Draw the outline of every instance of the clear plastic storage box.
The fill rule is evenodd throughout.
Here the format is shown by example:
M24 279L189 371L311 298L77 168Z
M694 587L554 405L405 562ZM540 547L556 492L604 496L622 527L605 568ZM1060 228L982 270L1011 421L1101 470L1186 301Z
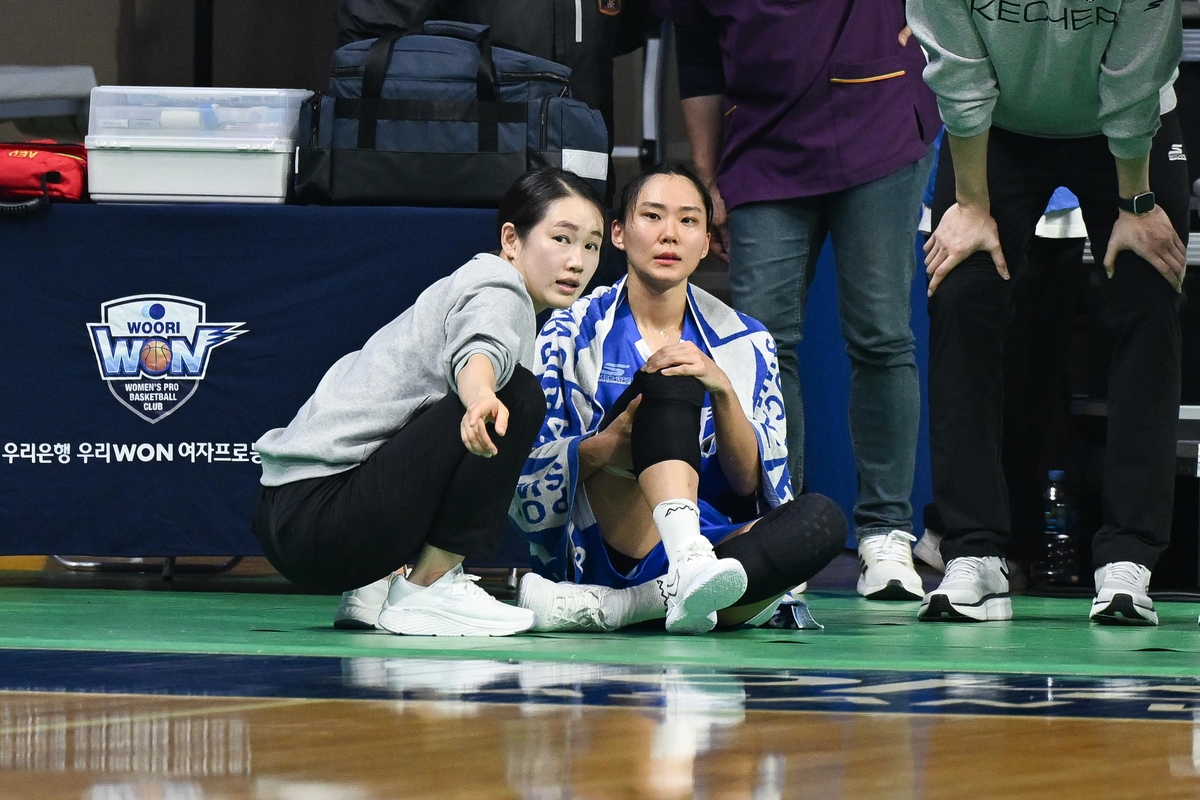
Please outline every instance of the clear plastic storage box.
M89 152L89 193L98 202L219 202L282 203L286 197L301 102L311 94L308 90L100 86L91 91L89 133L84 142Z

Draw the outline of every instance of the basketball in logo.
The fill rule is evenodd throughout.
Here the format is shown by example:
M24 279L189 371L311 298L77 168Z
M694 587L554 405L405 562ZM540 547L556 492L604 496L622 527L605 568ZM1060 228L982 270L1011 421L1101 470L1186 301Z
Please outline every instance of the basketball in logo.
M140 361L143 368L148 374L157 375L165 373L171 362L172 355L171 350L167 342L161 339L148 339L141 348Z

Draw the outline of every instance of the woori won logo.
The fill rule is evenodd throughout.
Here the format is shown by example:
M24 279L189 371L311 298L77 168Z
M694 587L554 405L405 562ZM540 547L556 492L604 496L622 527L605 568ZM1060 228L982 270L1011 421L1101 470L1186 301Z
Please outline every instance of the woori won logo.
M193 395L206 374L213 350L247 332L240 322L224 323L207 322L205 303L183 297L147 294L121 298L101 304L101 323L87 323L101 377L119 402L148 422L155 423L177 410Z

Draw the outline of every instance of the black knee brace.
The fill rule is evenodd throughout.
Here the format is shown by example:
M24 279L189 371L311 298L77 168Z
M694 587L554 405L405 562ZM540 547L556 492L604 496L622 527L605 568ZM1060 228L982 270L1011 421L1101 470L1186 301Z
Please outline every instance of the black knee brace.
M635 476L656 463L672 460L685 461L699 473L701 459L699 442L700 428L700 412L704 401L705 389L698 379L688 376L669 376L638 371L631 384L607 413L600 427L601 431L626 408L633 398L640 394L642 398L635 417L631 434L631 457Z
M805 494L772 510L758 521L749 531L717 545L715 552L720 557L736 558L747 572L748 588L737 605L747 605L774 597L811 578L827 565L844 549L847 530L846 519L839 506L828 498L817 494Z

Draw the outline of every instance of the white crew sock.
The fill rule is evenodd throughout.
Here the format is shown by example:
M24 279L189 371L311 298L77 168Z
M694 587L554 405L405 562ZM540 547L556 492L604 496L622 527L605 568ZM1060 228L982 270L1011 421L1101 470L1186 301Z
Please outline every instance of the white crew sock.
M663 619L666 615L666 595L664 589L664 577L659 577L644 583L623 589L613 590L603 600L605 616L616 628L656 619Z
M711 544L700 533L700 512L696 504L686 499L674 499L659 503L653 510L653 518L670 563L675 564L682 555L693 551L698 545L711 551Z

